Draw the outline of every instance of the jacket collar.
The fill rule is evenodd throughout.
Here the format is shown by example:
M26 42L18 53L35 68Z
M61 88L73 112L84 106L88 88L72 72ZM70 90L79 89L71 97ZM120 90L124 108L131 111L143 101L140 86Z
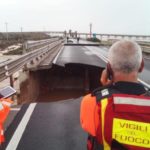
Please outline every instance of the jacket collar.
M122 93L127 94L140 95L145 93L146 91L143 85L139 83L132 82L128 82L121 81L117 82L113 84L114 88L118 90Z

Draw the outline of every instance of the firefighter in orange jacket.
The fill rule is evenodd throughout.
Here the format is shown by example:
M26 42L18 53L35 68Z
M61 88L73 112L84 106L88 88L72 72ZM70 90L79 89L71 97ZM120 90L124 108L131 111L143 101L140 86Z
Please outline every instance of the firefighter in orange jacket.
M10 105L11 107L12 101L11 100L7 98L8 99L0 98L0 145L5 141L4 136L4 132L3 125L7 117L10 110Z
M80 118L81 125L84 130L89 134L88 138L87 147L88 150L103 149L108 150L113 149L113 145L119 147L114 149L116 150L121 149L119 150L128 149L130 146L137 150L139 149L141 150L145 149L145 144L149 145L146 147L150 148L150 141L142 140L143 136L147 135L146 130L150 125L146 124L145 134L141 135L135 140L133 135L134 143L130 142L132 137L129 137L129 141L125 143L120 140L118 143L116 139L115 141L112 132L116 132L117 128L113 127L114 123L118 121L119 115L121 119L120 123L121 127L119 128L127 127L136 128L136 131L132 131L132 134L136 134L138 129L143 128L144 133L144 128L142 125L143 120L138 119L141 118L145 118L145 123L148 119L150 120L149 116L141 116L137 118L129 114L150 114L150 106L147 110L147 104L149 104L150 100L145 99L144 96L142 100L136 96L146 95L149 96L149 93L145 89L138 81L138 73L142 71L144 64L142 57L142 52L140 46L136 43L132 41L125 40L121 40L112 45L113 46L109 49L108 58L109 62L108 62L107 67L103 72L101 78L101 82L104 86L95 90L90 94L86 95L83 99L81 103ZM117 103L118 102L114 100L120 99L118 98L122 99L121 104ZM146 104L141 103L137 105L137 102L141 102L139 101L146 102ZM115 94L124 94L119 96L112 96ZM128 120L137 120L132 123ZM118 110L114 113L113 108ZM143 113L138 113L137 109L142 112ZM122 121L127 120L126 124ZM127 114L128 118L124 118ZM125 139L128 139L127 135ZM134 101L130 100L137 99ZM145 143L143 146L142 142ZM113 100L110 98L113 97ZM123 138L123 135L120 136ZM135 106L134 108L131 106ZM115 118L117 115L117 119ZM114 144L115 142L118 144Z

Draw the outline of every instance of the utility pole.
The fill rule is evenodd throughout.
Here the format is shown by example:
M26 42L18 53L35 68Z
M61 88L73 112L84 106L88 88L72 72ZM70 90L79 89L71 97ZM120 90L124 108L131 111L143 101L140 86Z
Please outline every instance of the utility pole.
M43 28L43 32L45 32L46 31L44 26Z
M23 29L21 26L21 34Z
M26 52L26 48L23 35L23 28L21 26L20 30L21 28L21 41L23 50L23 54L27 53Z
M6 30L6 38L8 42L8 24L9 23L5 22Z
M23 28L21 26L20 30L21 28L21 40L23 43L23 32L22 34Z
M90 23L90 37L91 39L92 31L92 23Z

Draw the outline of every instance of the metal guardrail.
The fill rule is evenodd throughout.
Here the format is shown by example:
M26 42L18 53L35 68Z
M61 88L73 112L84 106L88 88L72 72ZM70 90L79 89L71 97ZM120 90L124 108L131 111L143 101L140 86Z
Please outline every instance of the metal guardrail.
M100 44L96 43L90 43L92 44L88 43L90 44L86 43L88 44L84 43L66 43L63 45L68 46L100 46Z
M58 40L57 38L57 41L43 47L30 52L25 54L18 58L14 60L12 60L8 62L6 62L2 64L0 64L0 81L1 81L7 78L14 73L22 68L24 68L22 67L29 63L33 60L40 57L41 56L52 50L53 48L61 44L63 40Z
M142 46L142 51L145 53L149 53L150 55L150 47L146 46Z
M150 90L150 85L140 79L137 80L147 89L145 90Z
M34 41L29 41L31 42L28 41L24 43L25 49L29 49L39 46L52 43L53 42L57 40L59 40L59 38L53 38L51 39L42 40Z

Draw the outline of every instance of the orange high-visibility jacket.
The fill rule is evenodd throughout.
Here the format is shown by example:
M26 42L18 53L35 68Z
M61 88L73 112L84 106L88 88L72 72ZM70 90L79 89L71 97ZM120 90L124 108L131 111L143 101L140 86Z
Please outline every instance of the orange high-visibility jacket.
M80 120L82 128L91 135L94 136L96 136L96 132L100 122L99 117L99 108L97 104L96 103L96 97L92 96L90 95L92 94L87 94L89 95L86 95L83 99L81 103L80 112Z
M11 107L12 101L9 99L2 99L4 98L0 99L0 144L4 142L4 133L3 124L5 121L7 117L10 110L10 105Z

